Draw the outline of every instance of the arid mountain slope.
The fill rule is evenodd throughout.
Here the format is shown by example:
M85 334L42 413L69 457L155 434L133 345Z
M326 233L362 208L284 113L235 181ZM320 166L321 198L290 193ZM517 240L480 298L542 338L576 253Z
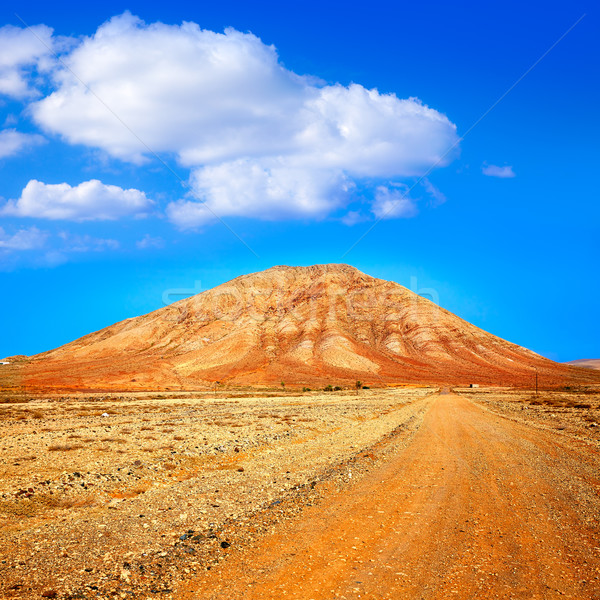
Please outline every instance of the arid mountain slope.
M259 273L244 276L141 317L125 320L54 350L38 355L22 367L23 384L35 387L97 389L193 389L219 382L256 384L275 383L316 385L354 382L358 379L371 384L430 382L532 385L536 368L545 386L568 381L596 381L600 378L591 371L557 364L521 347L491 335L395 283L373 278L348 265L318 265L309 267L278 266Z
M600 370L600 359L577 359L579 360L570 361L564 364L566 364L579 367L583 367L593 369Z

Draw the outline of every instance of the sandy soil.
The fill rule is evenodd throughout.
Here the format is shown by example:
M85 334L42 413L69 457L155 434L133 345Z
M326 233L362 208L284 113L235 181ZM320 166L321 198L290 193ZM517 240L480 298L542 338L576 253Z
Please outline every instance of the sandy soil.
M346 392L291 394L236 394L220 392L217 398L207 394L49 397L35 399L8 397L0 409L0 597L38 598L42 596L63 598L172 597L178 583L220 561L233 548L250 544L276 523L292 517L324 495L327 486L347 486L385 455L384 447L406 443L420 423L433 390L425 388L397 389L386 391L364 390L359 394Z
M347 392L229 398L192 395L52 398L0 405L3 457L0 470L0 597L244 599L406 598L411 599L549 598L600 599L600 441L596 425L600 420L600 394L572 390L539 393L494 389L436 390L430 387L363 391L359 396Z

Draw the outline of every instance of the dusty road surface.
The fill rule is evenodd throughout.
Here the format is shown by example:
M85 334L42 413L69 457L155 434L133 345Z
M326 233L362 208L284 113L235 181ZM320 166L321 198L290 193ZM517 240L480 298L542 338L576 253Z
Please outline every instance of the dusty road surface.
M327 495L319 504L306 508L298 519L282 523L253 547L237 554L233 547L227 561L188 580L178 594L179 598L280 599L366 598L371 599L559 598L600 599L600 457L596 445L508 419L454 394L441 394L432 401L423 423L410 444L348 489Z

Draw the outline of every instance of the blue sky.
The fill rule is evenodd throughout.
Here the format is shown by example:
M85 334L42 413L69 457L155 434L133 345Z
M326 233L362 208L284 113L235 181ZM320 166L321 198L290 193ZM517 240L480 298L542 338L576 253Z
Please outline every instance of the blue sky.
M237 276L279 264L349 263L372 275L398 282L420 293L434 293L441 305L480 327L559 361L600 357L598 307L599 208L597 186L600 89L599 17L594 2L564 3L411 3L381 2L337 4L324 2L104 3L83 9L75 3L3 3L0 14L0 213L1 356L42 352L111 323L155 309L185 293L206 289ZM537 65L486 115L486 111L547 52Z

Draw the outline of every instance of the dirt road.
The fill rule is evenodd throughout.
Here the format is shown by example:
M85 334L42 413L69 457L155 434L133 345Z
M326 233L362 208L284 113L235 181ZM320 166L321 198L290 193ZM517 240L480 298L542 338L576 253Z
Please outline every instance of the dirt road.
M294 598L305 600L329 598L408 599L555 598L600 599L600 456L594 447L572 439L508 420L453 394L438 395L409 447L372 471L348 491L333 492L317 505L306 508L299 519L284 523L247 552L232 553L222 565L190 580L178 596L185 598L269 599Z

